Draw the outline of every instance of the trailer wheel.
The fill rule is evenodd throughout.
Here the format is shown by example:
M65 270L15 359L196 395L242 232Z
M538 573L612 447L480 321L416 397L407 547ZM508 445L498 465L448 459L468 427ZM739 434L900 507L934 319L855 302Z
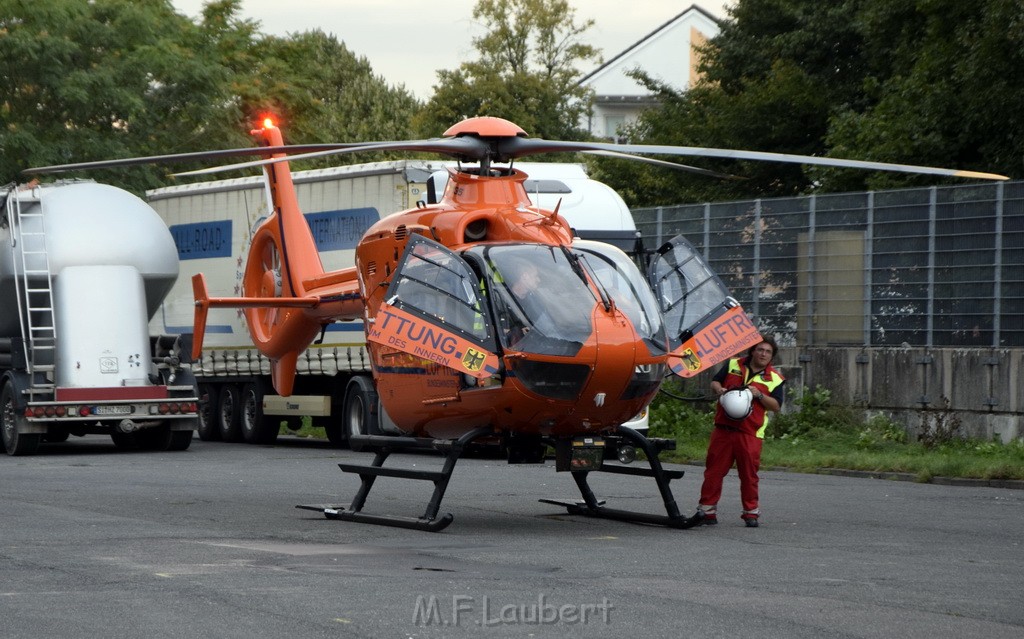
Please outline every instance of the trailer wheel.
M218 418L220 437L224 442L237 442L241 440L240 416L242 401L239 386L232 384L224 384L220 390L218 405Z
M214 384L203 384L198 387L200 398L198 416L197 431L201 441L218 441L220 437L218 414L219 400L218 387Z
M241 428L245 441L252 444L266 445L275 443L280 429L280 422L264 416L263 409L264 392L262 384L258 382L245 384L242 391Z
M377 423L377 412L378 396L375 390L371 379L364 376L355 376L349 383L346 391L343 415L345 432L349 439L351 450L358 452L362 450L362 445L352 443L351 437L354 436L379 434Z
M14 388L10 383L5 383L0 397L0 431L2 431L2 443L8 455L17 456L34 454L39 446L41 434L21 432L23 426L27 425L27 420L16 408Z

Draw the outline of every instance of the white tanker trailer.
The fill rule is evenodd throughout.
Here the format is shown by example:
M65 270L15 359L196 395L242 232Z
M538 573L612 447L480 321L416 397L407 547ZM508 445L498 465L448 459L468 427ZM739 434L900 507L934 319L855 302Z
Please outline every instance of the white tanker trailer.
M176 281L179 269L175 244L165 224L145 202L129 193L107 185L76 181L48 185L0 188L0 427L3 447L9 455L33 454L41 441L65 441L70 435L109 434L118 447L139 447L152 450L184 450L189 446L196 423L197 399L194 378L188 366L182 366L182 353L175 337L149 337L148 322Z

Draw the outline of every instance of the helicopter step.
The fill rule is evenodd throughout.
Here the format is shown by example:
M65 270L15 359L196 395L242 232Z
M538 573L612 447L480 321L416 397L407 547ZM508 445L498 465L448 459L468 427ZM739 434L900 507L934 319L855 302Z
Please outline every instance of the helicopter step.
M656 477L656 473L650 468L621 466L604 464L599 472L605 472L613 474L618 474L635 476ZM664 476L668 479L680 479L685 475L684 471L668 470L663 470Z
M695 515L688 517L681 515L669 485L671 480L683 477L685 471L664 469L658 457L662 449L674 449L675 442L671 440L649 439L629 427L619 427L618 432L623 438L643 451L649 463L649 468L599 464L587 469L569 469L582 495L582 500L541 499L540 502L566 507L568 514L609 519L628 522L663 526L680 529L691 528L703 524L704 515L699 510ZM597 498L588 483L588 475L592 472L602 472L625 475L651 477L655 479L664 503L666 514L661 515L607 508L604 501Z
M322 512L326 518L435 532L442 530L452 523L454 518L450 512L438 517L440 505L457 461L468 445L477 439L494 434L490 427L481 427L468 432L455 440L440 440L427 438L377 436L354 436L350 438L350 445L354 444L364 450L375 451L375 457L371 465L339 463L339 467L343 472L359 474L361 485L349 506L314 505L300 505L296 508ZM387 477L434 482L434 491L423 515L418 517L364 513L362 509L377 477ZM440 451L444 454L445 460L441 471L430 471L382 467L391 453L415 449Z

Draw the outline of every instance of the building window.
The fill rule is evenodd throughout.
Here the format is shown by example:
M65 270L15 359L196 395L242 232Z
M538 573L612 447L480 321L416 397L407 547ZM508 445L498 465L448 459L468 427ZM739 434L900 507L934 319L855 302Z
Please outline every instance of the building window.
M619 137L619 130L626 125L626 116L605 116L605 134L607 138L618 139Z

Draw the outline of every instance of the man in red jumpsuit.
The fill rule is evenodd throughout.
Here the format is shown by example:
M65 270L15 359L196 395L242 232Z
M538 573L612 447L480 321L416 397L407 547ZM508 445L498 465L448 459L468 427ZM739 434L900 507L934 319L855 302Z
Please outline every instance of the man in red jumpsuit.
M747 527L757 527L759 514L758 499L758 473L764 433L768 423L768 412L779 412L784 400L784 377L771 366L778 349L774 339L767 337L753 347L747 357L732 359L716 374L710 386L719 397L730 389L746 387L753 393L752 410L745 418L737 420L729 417L719 402L714 419L715 426L710 439L699 505L705 516L704 525L717 525L717 505L721 495L724 477L735 461L740 481L743 512L741 516Z

